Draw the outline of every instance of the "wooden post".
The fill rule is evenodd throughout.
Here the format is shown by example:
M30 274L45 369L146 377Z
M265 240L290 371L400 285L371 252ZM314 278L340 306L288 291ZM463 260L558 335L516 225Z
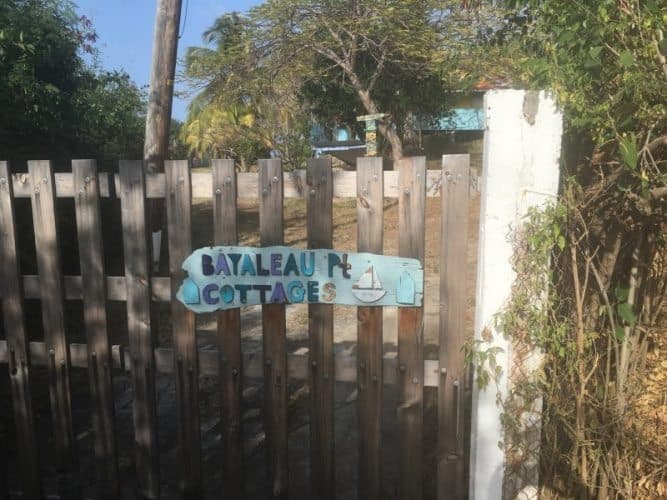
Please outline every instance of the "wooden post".
M157 0L154 30L150 85L146 120L144 150L144 163L147 173L164 172L164 164L168 151L175 72L177 57L178 36L182 0ZM151 244L154 267L158 270L160 251L164 208L162 199L152 199L148 205L149 223L152 236Z
M421 307L398 307L398 361L399 395L398 417L400 438L399 497L406 500L423 498L422 460L424 363L423 354L423 306ZM425 244L425 225L426 165L424 157L400 159L398 163L399 175L399 256L419 259L424 266Z
M333 305L323 304L312 304L308 305L310 347L309 351L310 417L311 495L312 499L335 499L334 415L334 394L335 382L333 340ZM322 159L310 160L307 173L308 194L307 199L307 228L308 248L331 248L333 244L333 185L331 159Z
M381 471L382 396L383 382L382 324L383 312L381 307L357 307L358 361L357 382L358 390L359 438L358 486L360 499L371 500L382 498ZM357 158L357 181L358 251L382 254L383 249L383 175L382 158L368 158Z
M13 185L7 162L2 161L0 165L0 288L2 300L2 309L7 345L11 394L19 462L20 466L23 495L26 499L36 500L42 497L42 492L36 431L30 391L30 375L31 361L27 334L25 328L23 305L23 285L19 268L19 251L16 234Z
M466 283L467 262L468 202L470 177L469 155L447 155L443 157L442 180L442 215L440 281L440 327L439 338L440 382L438 394L438 498L442 500L452 498L463 498L465 490L464 427L463 415L465 368L462 350L465 342Z
M87 345L89 383L92 403L91 408L95 457L98 472L97 493L101 498L112 499L120 498L120 486L114 424L114 399L112 389L112 359L107 327L106 296L102 234L102 224L100 215L99 186L96 164L94 160L73 160L72 165L74 187L78 242L81 270L82 292Z
M77 476L77 461L73 432L69 372L70 367L69 350L66 338L64 316L64 286L61 265L55 206L55 185L53 172L49 161L29 161L28 165L33 190L31 196L38 269L40 278L40 289L45 342L49 355L49 390L50 394L57 467L61 472L59 476L59 489L63 495L80 496Z
M222 430L223 469L225 499L243 499L244 485L242 419L241 421L243 368L242 363L240 312L239 308L217 312L217 330L219 346L219 367L222 391ZM213 160L212 165L213 183L214 245L234 245L238 244L236 207L237 199L237 179L233 160Z
M201 476L201 448L198 385L199 374L198 365L198 352L196 338L194 313L186 308L176 297L176 293L185 276L181 263L192 253L191 222L191 204L192 196L190 168L187 160L166 161L167 216L171 297L171 320L173 331L174 357L174 372L176 376L176 397L178 416L178 438L182 478L179 488L183 498L200 498L202 493Z
M159 468L157 442L157 414L155 394L155 367L153 350L155 346L155 340L151 331L151 292L150 269L147 238L144 173L141 161L120 161L121 212L122 216L125 276L127 292L127 312L132 384L134 396L133 414L135 438L135 462L137 473L137 490L140 498L159 499Z
M264 357L265 412L270 485L269 498L288 499L288 474L287 395L287 357L285 305L275 304L262 305L263 351ZM260 241L262 246L279 245L283 244L283 177L281 161L277 159L259 161Z

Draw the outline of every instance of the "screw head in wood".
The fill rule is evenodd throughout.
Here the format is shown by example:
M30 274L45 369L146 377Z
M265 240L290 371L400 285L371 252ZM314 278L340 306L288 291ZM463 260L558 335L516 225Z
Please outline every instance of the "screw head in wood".
M226 176L224 180L224 184L229 185L227 184L231 184L232 180L230 176Z
M237 376L239 372L240 371L236 368L233 368L231 371L231 372L233 376Z
M416 377L415 376L412 380L413 385L414 384L418 384L419 382L418 378Z
M2 177L4 178L0 178L0 185L1 185L5 186L3 185L7 184L7 182L6 178Z
M90 176L86 176L84 179L85 184L86 183L89 183L91 180Z
M272 178L272 182L275 183L277 183L279 179L277 178L279 177L275 176Z
M218 187L215 191L216 194L219 195L221 194L221 189L219 188Z
M48 180L46 176L44 176L43 179L42 178L44 184L47 184L48 182Z
M315 189L311 189L310 192L310 196L314 197L316 195L316 191Z
M405 188L407 189L404 189L404 193L405 195L409 195L410 193L409 189Z
M268 190L267 188L263 188L262 193L263 195L267 195L268 194Z

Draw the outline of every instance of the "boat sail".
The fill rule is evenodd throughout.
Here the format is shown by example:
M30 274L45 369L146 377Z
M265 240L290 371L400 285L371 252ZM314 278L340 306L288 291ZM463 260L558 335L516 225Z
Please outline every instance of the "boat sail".
M371 265L360 277L358 281L352 285L352 292L360 301L370 303L375 302L385 296L387 292L383 288L376 270Z

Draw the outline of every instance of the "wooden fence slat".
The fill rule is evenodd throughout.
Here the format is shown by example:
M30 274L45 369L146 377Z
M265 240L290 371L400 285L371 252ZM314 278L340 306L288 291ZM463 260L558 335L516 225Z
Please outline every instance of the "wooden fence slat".
M192 253L191 220L191 209L192 191L189 162L185 160L165 161L168 196L166 200L167 224L170 275L172 296L171 301L171 320L173 332L175 383L178 420L178 438L182 479L179 484L180 493L185 498L198 498L202 495L200 417L199 412L199 388L198 353L195 328L195 314L186 308L176 297L176 293L185 276L181 263Z
M119 167L125 274L127 293L127 317L130 348L132 385L134 396L133 414L135 438L135 464L137 472L137 489L140 496L152 499L159 499L159 467L157 443L157 416L155 386L155 366L153 352L155 341L151 332L151 302L150 269L147 234L146 219L145 187L143 165L142 161L121 161Z
M335 369L334 364L333 305L325 304L308 304L309 323L310 359L309 379L310 407L311 499L335 499L334 410ZM311 160L308 167L307 186L307 230L308 248L333 248L333 184L331 158Z
M275 304L262 305L263 352L265 360L264 380L265 388L265 409L270 488L269 498L288 498L288 446L287 423L287 357L285 305ZM283 245L283 184L282 165L279 159L259 160L259 197L260 241L262 246Z
M95 160L73 160L72 167L74 180L76 220L81 271L82 291L87 347L87 361L91 400L91 411L95 457L98 476L96 483L97 493L101 498L114 499L120 498L120 490L114 422L114 399L112 389L112 359L107 327L106 296L102 232L99 197L99 184Z
M382 420L383 373L382 336L382 324L383 312L381 307L357 307L358 322L357 327L358 373L357 377L359 424L358 490L360 499L372 500L382 498L381 477L381 462L382 450L381 446ZM383 173L382 158L367 157L357 159L357 185L358 251L382 254L383 249Z
M398 325L399 400L398 410L400 463L399 467L399 497L406 500L423 498L422 456L423 448L423 397L424 375L423 344L423 307L398 307L397 319ZM398 164L400 189L399 200L399 233L398 252L399 256L419 259L423 267L425 252L425 207L426 185L426 163L424 157L402 159Z
M35 500L42 497L42 493L37 440L30 388L31 361L27 333L25 329L22 294L23 284L19 274L19 253L16 235L13 186L11 181L7 162L0 162L0 288L4 289L2 296L2 308L8 355L10 384L12 399L12 404L18 449L23 494L26 499Z
M465 366L462 351L465 339L466 286L469 178L469 155L445 155L443 161L442 222L441 238L439 359L441 372L438 396L438 498L442 500L452 498L462 498L465 490L463 398L465 375Z
M223 486L226 499L242 499L244 494L243 444L241 413L242 409L243 366L241 342L240 308L217 312L217 334L219 345L219 368L222 396L222 414ZM237 178L233 160L212 160L213 187L214 245L234 245L238 244L236 207L237 199Z
M49 387L57 467L60 471L58 479L58 488L66 496L78 496L80 484L77 478L77 461L73 431L69 375L70 366L68 345L66 339L64 315L64 287L62 275L55 202L55 189L53 172L49 161L28 161L28 167L33 189L31 199L35 240L40 281L41 300L45 342L49 353Z

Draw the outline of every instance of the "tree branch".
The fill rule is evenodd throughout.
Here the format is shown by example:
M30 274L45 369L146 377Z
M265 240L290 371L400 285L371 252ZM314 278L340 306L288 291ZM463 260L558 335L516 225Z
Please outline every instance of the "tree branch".
M646 149L651 152L655 151L656 150L660 147L667 146L667 134L665 134L653 140L649 143L646 145Z

